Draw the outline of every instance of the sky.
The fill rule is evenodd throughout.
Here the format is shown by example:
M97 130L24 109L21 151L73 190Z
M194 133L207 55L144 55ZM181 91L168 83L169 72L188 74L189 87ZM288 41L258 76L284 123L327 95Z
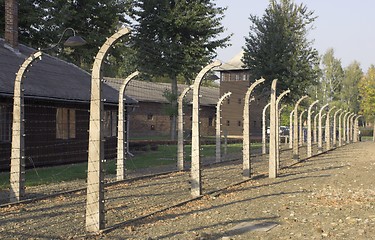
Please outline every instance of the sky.
M318 18L313 22L314 28L310 32L308 36L309 40L314 40L313 46L318 50L320 55L323 55L329 48L333 48L335 57L341 60L342 66L346 67L355 61L359 62L361 67L365 73L372 63L375 65L375 0L294 0L298 4L302 3L306 5L309 10L313 11ZM217 6L224 7L228 7L225 13L222 23L226 30L225 35L232 34L231 42L232 46L217 51L217 58L223 62L227 62L239 52L245 44L245 38L249 33L250 22L249 18L250 14L259 16L261 17L268 5L269 0L215 0Z

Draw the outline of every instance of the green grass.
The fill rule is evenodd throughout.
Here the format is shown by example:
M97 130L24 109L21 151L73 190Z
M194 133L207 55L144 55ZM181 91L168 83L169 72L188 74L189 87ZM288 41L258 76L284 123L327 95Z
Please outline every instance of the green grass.
M362 136L361 139L363 141L373 141L373 136Z
M70 181L78 179L86 179L87 175L87 163L79 163L75 164L72 164L60 166L49 167L30 169L26 170L26 186L31 186L66 181ZM159 145L158 150L156 151L139 152L135 154L135 156L127 160L127 169L132 170L158 166L165 165L176 164L177 146L175 145ZM202 145L201 155L204 157L211 156L215 156L215 145ZM9 172L0 172L0 189L9 188ZM116 174L116 169L115 160L109 160L104 166L107 174ZM237 153L242 151L242 144L229 144L227 151L229 153ZM191 150L191 145L185 145L186 160L188 161ZM258 143L252 144L252 148L260 148L261 144Z
M170 140L170 136L163 136L157 135L157 136L141 137L130 137L130 141L133 140Z

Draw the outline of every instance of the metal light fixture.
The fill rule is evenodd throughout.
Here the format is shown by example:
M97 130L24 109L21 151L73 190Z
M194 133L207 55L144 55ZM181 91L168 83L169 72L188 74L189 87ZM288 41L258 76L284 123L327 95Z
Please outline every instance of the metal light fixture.
M24 139L24 123L21 118L24 114L24 93L22 85L23 84L24 74L35 60L40 59L41 61L42 51L53 49L60 43L66 31L71 29L73 32L73 36L69 38L63 45L71 47L76 46L80 46L86 44L86 41L82 38L75 35L74 29L70 28L66 28L63 32L58 42L54 45L45 49L40 49L29 56L20 67L16 75L14 86L13 117L11 156L10 187L9 202L17 202L21 200L25 193L24 184L25 173L24 169L25 161L24 154L25 150Z
M71 29L72 30L74 35L70 37L64 42L64 46L73 47L82 46L88 43L80 36L76 35L75 36L75 32L74 29L70 28L66 28L64 32L69 29Z
M58 42L52 46L44 49L41 49L41 51L51 50L52 49L59 45L66 32L66 31L70 30L73 31L73 36L69 37L64 43L64 46L71 47L83 46L84 45L88 43L80 36L76 35L75 31L74 29L69 27L64 30Z

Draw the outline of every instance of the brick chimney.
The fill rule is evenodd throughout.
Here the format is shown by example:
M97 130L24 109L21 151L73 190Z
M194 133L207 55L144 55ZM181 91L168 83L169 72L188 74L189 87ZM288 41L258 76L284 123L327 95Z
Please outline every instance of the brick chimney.
M7 45L8 45L14 49L16 49L18 45L18 1L16 0L5 0L5 41Z

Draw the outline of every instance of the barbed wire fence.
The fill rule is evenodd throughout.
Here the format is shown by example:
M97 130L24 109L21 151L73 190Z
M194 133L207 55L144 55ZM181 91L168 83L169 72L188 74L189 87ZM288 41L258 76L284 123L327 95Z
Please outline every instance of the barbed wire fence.
M69 235L85 234L85 210L86 198L83 193L88 186L84 181L65 182L75 174L87 177L87 150L89 143L89 117L88 104L82 103L78 104L70 103L59 104L50 100L26 100L24 105L25 109L25 161L27 170L25 179L26 183L26 198L44 197L58 192L73 191L68 197L60 196L41 201L38 206L27 208L27 211L34 212L33 216L28 217L26 222L18 223L17 227L24 229L30 229L23 236L50 236L51 228L69 229ZM176 172L171 175L162 175L137 181L130 180L115 184L116 152L116 127L117 121L116 106L110 105L104 105L103 114L104 156L105 162L103 166L105 191L103 199L106 223L105 227L110 228L116 226L127 220L143 216L191 198L189 190L190 172ZM227 166L225 173L211 167L215 157L214 144L202 144L203 152L202 159L203 167L202 172L203 192L207 193L242 180L241 169L241 164L233 163L222 163ZM140 170L140 161L134 157L151 153L147 158L151 158L155 165L160 165L159 161L171 166L170 170L175 172L177 148L174 142L167 144L161 144L156 147L163 153L158 157L150 145L143 149L129 148L130 153L136 155L127 159L127 169L132 171L132 176L142 176L152 172ZM6 171L1 172L2 180L0 185L2 193L0 201L6 203L7 198L4 193L8 187L6 177L9 164L10 134L9 122L12 114L11 105L1 105L1 113L7 117L1 118L1 136L2 144L1 153L2 159L0 167ZM143 113L144 117L149 120L154 119L159 125L148 122L148 133L153 128L153 134L140 136L146 138L165 138L165 131L157 131L159 127L164 127L165 117L160 115L160 109L152 113ZM144 96L152 96L156 89L135 82L132 87L137 89ZM22 218L21 206L14 209L4 210L7 218ZM49 210L42 205L50 201L60 202L53 212L43 215ZM233 155L228 153L224 160L241 160L240 151L236 148ZM239 119L243 118L233 107L222 113L228 116L235 116ZM227 179L222 183L223 174L230 174L236 171L235 178ZM219 95L206 95L207 101L217 102ZM190 116L186 113L185 120L185 128L189 129L191 122ZM185 147L187 162L190 157L190 147L187 143ZM212 127L208 116L202 124ZM258 161L263 163L266 171L266 159L259 157ZM45 183L42 187L33 188L29 185ZM48 166L56 166L60 168L53 168L54 172L48 171ZM191 109L187 105L184 112L188 113ZM65 220L55 217L58 215L64 215ZM45 225L45 219L42 217L49 217L49 222ZM264 169L259 167L256 171L261 173ZM178 193L178 199L170 192ZM59 184L48 184L57 180ZM214 136L208 130L206 135ZM134 95L135 100L142 95ZM135 109L132 114L136 114L139 109ZM10 233L16 233L16 229L12 229ZM185 139L189 139L190 135L186 134ZM61 176L70 176L66 180ZM152 119L148 119L149 115L153 115ZM31 220L35 225L30 225ZM135 119L129 121L135 123ZM75 167L82 164L80 168ZM130 128L130 138L132 133Z

